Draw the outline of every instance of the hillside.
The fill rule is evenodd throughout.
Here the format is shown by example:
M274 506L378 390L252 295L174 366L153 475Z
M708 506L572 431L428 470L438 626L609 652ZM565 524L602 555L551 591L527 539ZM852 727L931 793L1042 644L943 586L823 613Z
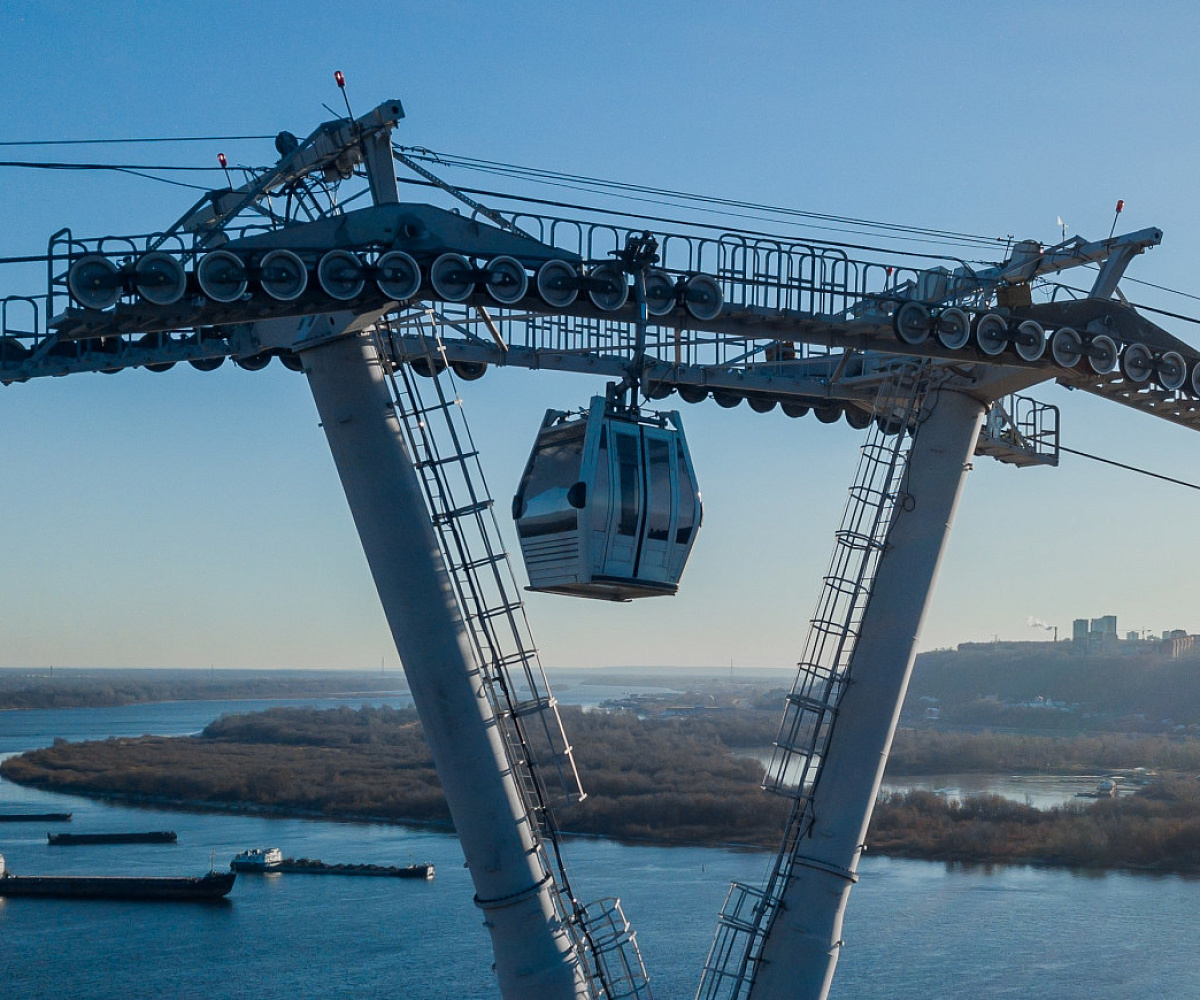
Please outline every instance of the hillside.
M957 649L925 653L918 657L906 703L906 719L914 725L935 716L942 727L988 727L1049 731L1187 732L1200 735L1200 656L1175 659L1153 652L1078 655L1070 643L1033 643L964 644Z

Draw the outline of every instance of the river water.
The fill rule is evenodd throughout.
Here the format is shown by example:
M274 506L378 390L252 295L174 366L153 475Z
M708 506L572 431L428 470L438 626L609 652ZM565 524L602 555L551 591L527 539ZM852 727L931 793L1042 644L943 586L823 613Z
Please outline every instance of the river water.
M22 1000L126 1000L130 998L204 998L208 1000L323 1000L336 997L447 1000L495 997L489 946L457 842L452 835L407 827L134 809L0 783L0 811L73 811L72 831L174 829L178 844L49 848L43 824L0 824L0 848L11 870L21 874L86 873L197 874L250 846L279 846L287 854L340 862L395 864L432 860L438 871L433 881L291 876L240 876L227 904L207 905L0 899L0 997ZM867 856L851 899L834 996L840 1000L1041 1000L1180 1000L1199 996L1200 880L1016 868L975 869ZM630 846L602 840L572 839L565 845L576 891L585 899L617 894L635 926L658 1000L691 998L730 879L759 882L770 859L762 853L704 848ZM278 702L186 703L107 709L0 712L0 755L66 739L195 732L223 711L259 709ZM304 704L404 704L404 698Z

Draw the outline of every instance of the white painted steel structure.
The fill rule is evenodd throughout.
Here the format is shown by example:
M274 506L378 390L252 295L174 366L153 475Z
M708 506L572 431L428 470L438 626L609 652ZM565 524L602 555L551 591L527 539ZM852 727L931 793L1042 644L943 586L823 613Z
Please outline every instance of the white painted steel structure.
M1049 379L1200 430L1200 353L1112 296L1128 263L1162 238L1157 229L1045 249L1024 241L993 266L857 261L836 245L724 229L695 218L665 232L616 212L550 218L528 202L503 213L483 205L426 169L427 158L391 146L401 102L389 100L359 119L327 122L302 141L280 134L280 160L232 190L211 191L162 234L82 239L64 229L50 238L47 294L0 299L0 382L137 367L164 372L180 361L208 371L228 358L253 371L274 359L306 374L454 817L495 953L498 988L505 998L650 997L634 934L614 899L587 907L573 897L548 798L550 770L572 787L578 777L491 519L491 505L446 379L474 380L496 365L576 371L621 381L617 392L750 407L849 422L870 432L800 671L788 698L766 787L794 803L768 883L731 891L700 988L702 1000L823 1000L834 975L843 915L908 679L915 645L970 458L981 453L1018 465L1056 464L1056 409L1012 394ZM1089 295L1070 301L1034 294L1040 277L1083 264L1101 266ZM472 214L399 199L393 162L400 162ZM358 182L372 205L348 210L336 190ZM415 381L431 377L437 399L427 404Z

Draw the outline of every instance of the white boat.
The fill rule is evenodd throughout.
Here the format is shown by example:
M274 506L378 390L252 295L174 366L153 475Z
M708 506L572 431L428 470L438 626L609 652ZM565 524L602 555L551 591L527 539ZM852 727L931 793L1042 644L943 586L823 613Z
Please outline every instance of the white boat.
M230 861L230 869L236 872L266 872L278 869L282 864L284 860L282 852L279 848L254 848L239 853Z

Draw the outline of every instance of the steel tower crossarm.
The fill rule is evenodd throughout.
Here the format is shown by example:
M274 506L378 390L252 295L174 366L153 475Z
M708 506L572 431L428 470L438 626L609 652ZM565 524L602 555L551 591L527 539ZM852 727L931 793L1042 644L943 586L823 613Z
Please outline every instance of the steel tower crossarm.
M387 392L383 367L371 338L363 333L321 340L302 352L306 374L438 773L491 936L500 991L509 1000L571 1000L588 995L576 953L552 903L552 876L542 865L531 826L506 756L499 728L473 655L449 576L423 500L421 488Z
M927 396L928 415L915 437L904 480L849 666L849 681L839 706L821 775L812 795L812 827L796 846L788 880L764 940L748 998L757 1000L826 1000L842 942L842 921L914 662L917 641L986 408L984 400L948 385Z

